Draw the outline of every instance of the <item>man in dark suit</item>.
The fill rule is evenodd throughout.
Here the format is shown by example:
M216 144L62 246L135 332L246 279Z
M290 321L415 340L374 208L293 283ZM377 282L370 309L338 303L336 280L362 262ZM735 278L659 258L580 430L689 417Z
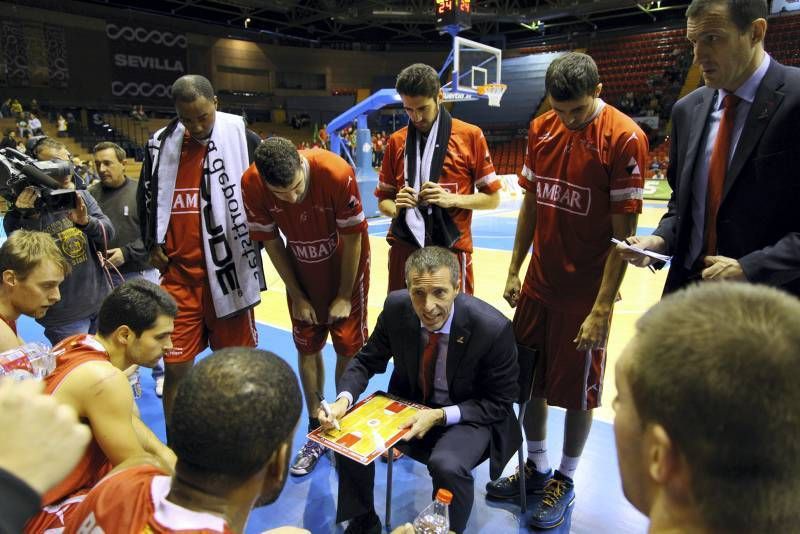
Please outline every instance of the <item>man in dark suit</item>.
M670 160L667 177L673 190L667 211L652 236L629 236L628 242L644 248L673 256L665 288L667 294L696 280L744 280L776 286L800 296L800 217L797 204L800 192L800 139L794 131L800 120L800 69L783 66L766 54L763 45L767 27L767 0L693 0L687 11L687 37L694 47L694 60L701 68L706 85L683 98L673 107ZM638 266L647 266L653 261L620 245L619 249L625 259Z
M408 289L390 293L370 339L348 366L340 380L338 398L331 406L330 417L320 410L319 419L323 428L330 428L335 420L341 418L366 387L373 374L385 372L390 358L394 355L394 370L390 378L389 393L431 407L417 413L410 422L399 449L427 465L433 480L433 493L442 488L452 491L453 499L450 509L450 529L458 533L464 530L472 507L474 495L472 469L489 456L491 476L496 479L521 442L521 435L512 407L518 396L518 374L517 351L511 322L498 311L481 300L459 292L459 262L453 253L441 247L425 247L414 252L406 261L405 270ZM342 456L337 456L339 481L337 521L351 520L345 533L381 533L381 523L374 511L374 464L364 466Z

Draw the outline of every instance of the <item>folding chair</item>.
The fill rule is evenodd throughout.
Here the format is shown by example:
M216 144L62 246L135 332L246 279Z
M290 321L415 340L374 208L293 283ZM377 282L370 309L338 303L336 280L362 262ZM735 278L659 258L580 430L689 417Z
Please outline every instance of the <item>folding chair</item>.
M519 414L518 419L520 427L520 431L524 434L523 422L527 405L531 398L534 374L539 351L533 348L517 344L518 354L519 376L519 396L518 400L519 406ZM518 458L520 474L519 478L520 504L521 510L523 514L527 512L527 501L525 477L525 456L524 452L526 445L525 439L523 440L518 450Z

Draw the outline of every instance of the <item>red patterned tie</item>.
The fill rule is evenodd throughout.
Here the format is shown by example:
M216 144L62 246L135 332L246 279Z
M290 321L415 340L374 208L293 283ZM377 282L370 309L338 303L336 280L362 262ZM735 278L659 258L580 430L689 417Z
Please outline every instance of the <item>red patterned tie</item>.
M715 255L717 251L717 217L721 201L728 164L736 108L741 99L733 93L725 96L722 103L724 110L720 123L709 164L709 169L707 195L707 217L705 230L706 244L705 255Z
M428 341L423 351L419 375L419 385L423 393L423 398L426 403L429 399L433 388L433 379L435 372L435 364L438 353L438 344L441 334L437 333L429 333Z

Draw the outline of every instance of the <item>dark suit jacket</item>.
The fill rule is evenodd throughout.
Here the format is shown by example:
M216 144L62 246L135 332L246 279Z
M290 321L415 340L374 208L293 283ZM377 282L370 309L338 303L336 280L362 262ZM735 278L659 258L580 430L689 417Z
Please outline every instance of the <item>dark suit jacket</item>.
M521 442L521 433L511 405L518 399L518 368L516 343L510 321L492 306L474 297L461 293L455 299L455 314L452 321L447 354L447 375L450 399L461 409L461 422L490 426L492 430L490 457L490 470L492 479L497 479ZM422 402L422 393L418 386L419 362L422 348L420 344L420 321L414 310L407 290L397 290L389 295L370 338L346 369L340 381L340 391L347 391L356 399L366 389L368 381L375 374L385 372L389 359L394 355L394 370L390 379L389 392L403 398L417 402Z
M718 254L739 260L748 281L776 286L800 296L800 173L800 135L796 132L800 121L800 69L783 66L771 58L771 63L757 91L727 173L717 221ZM667 253L674 256L665 287L665 293L679 289L688 283L689 272L684 269L693 224L691 209L693 175L697 157L704 150L700 145L716 91L705 86L694 91L676 103L672 112L670 163L667 178L673 190L668 209L655 232L666 241Z

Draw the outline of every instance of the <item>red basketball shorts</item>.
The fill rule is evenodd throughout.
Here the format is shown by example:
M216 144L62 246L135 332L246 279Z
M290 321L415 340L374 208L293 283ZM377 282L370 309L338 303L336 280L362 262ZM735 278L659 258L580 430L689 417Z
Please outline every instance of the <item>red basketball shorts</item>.
M191 361L209 345L212 350L238 346L257 347L257 336L252 308L222 320L216 317L210 289L207 284L192 286L164 278L161 285L176 300L178 307L178 313L175 319L172 338L173 348L164 358L165 363L181 363Z
M513 325L517 343L540 350L535 371L532 398L546 398L549 405L572 409L588 410L598 407L601 399L606 353L605 348L579 352L574 341L586 316L582 314L567 313L547 307L535 299L528 297L523 293L517 306L513 320Z
M320 351L324 346L329 333L336 353L343 356L354 356L366 342L368 335L367 312L367 300L369 288L369 266L368 261L358 273L351 298L351 312L347 318L330 323L328 321L328 309L332 300L330 287L320 288L316 291L311 288L307 289L319 324L303 323L291 317L293 340L299 353L304 354L311 354ZM287 302L291 316L292 302L287 293ZM304 279L303 284L308 287Z

